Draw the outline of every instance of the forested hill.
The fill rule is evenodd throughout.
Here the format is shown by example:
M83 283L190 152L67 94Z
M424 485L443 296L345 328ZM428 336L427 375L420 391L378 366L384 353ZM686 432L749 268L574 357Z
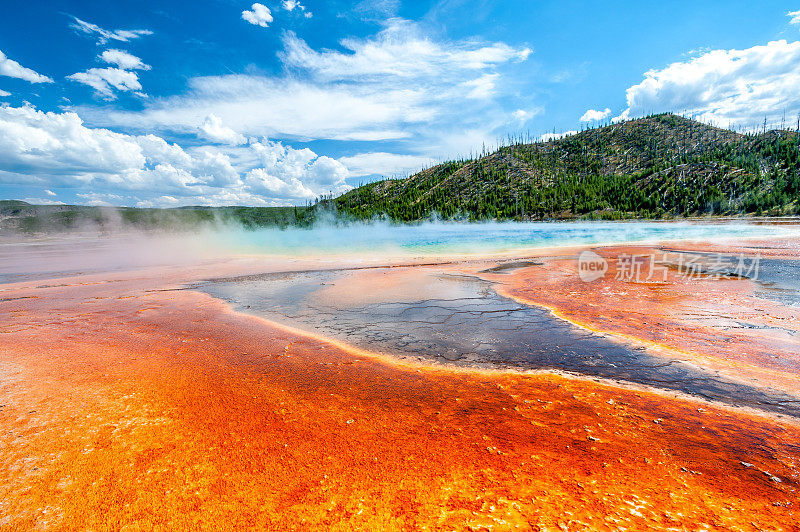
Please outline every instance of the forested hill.
M170 209L113 208L60 205L35 206L19 201L0 201L0 235L9 232L39 233L87 228L106 230L121 228L188 230L203 226L230 224L247 228L308 226L320 220L368 219L385 216L397 221L415 221L434 215L448 219L494 220L528 220L586 218L613 219L713 215L800 215L800 135L795 131L780 130L741 134L670 114L663 114L589 130L548 142L514 143L481 157L444 163L403 179L390 179L364 185L336 198L326 198L311 207L189 207ZM341 217L330 217L335 210Z
M418 220L435 213L444 218L462 217L471 219L642 218L720 214L786 215L800 213L800 164L799 137L796 131L779 130L745 134L718 128L672 114L662 114L588 130L549 142L515 143L478 158L448 162L422 171L405 179L389 179L364 185L325 203L352 217L363 218L385 215L400 221Z

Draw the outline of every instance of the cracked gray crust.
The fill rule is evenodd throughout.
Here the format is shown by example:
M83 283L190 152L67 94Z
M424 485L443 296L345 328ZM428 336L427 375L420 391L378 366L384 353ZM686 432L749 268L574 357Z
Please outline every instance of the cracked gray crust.
M686 394L734 406L742 406L800 418L800 398L780 390L734 380L716 371L700 367L674 353L673 358L584 329L559 318L546 309L520 304L497 294L490 283L473 276L433 272L425 278L424 298L398 297L392 300L359 304L319 296L324 289L334 285L347 287L352 270L317 270L285 272L205 281L190 286L229 303L234 309L342 341L359 348L391 355L459 366L503 369L550 370L633 383ZM404 287L399 286L396 294L403 297Z

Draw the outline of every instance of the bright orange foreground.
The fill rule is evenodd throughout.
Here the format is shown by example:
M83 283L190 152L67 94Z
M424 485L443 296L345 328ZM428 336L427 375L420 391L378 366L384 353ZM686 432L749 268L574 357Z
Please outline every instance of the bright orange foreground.
M0 293L0 529L176 530L191 529L348 530L358 528L385 530L611 530L672 529L799 530L800 428L772 419L651 393L551 375L526 375L416 367L351 352L231 312L210 297L189 291L156 291L166 285L155 276L138 279L110 277L86 286L76 282L24 283Z
M758 297L758 285L746 279L713 279L701 276L681 276L670 270L667 283L631 282L614 278L620 254L662 256L660 249L644 246L617 246L597 250L609 260L611 271L602 281L584 283L578 278L574 254L544 258L542 267L530 268L506 275L484 275L499 284L498 292L526 304L534 304L557 310L558 315L592 330L608 332L679 351L705 366L711 366L732 375L800 392L800 313L798 309ZM797 251L784 248L766 248L760 254L798 259ZM707 244L682 245L690 251L703 250L718 251L717 247ZM741 248L731 246L732 253Z

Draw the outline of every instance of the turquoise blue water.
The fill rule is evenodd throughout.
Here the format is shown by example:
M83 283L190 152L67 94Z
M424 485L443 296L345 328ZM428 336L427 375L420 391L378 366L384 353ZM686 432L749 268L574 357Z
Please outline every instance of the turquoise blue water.
M386 224L357 224L345 227L323 226L307 229L267 230L234 233L226 236L227 243L237 251L248 253L303 254L354 254L374 252L396 252L418 254L433 254L499 252L542 247L625 242L649 242L672 240L717 240L736 237L774 237L800 235L800 227L764 225L744 223L606 222L545 222L539 223L483 223L467 224L445 223L426 223L418 225L393 226Z
M625 242L650 242L684 240L716 241L727 238L800 236L800 225L788 226L739 223L607 222L563 222L559 223L431 223L397 226L384 223L353 224L348 226L322 225L309 229L267 229L248 231L237 228L227 228L199 233L157 234L64 235L28 241L0 242L0 284L33 279L43 279L162 265L189 264L205 258L214 259L240 254L277 255L288 257L346 257L357 260L374 256L439 256L512 252L544 247Z

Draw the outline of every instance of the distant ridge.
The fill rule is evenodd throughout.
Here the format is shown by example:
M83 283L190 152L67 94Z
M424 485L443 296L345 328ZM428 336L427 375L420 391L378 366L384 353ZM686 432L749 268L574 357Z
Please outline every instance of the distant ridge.
M363 185L337 198L323 201L349 217L370 218L383 215L402 222L427 218L434 213L444 218L544 220L549 219L592 218L610 219L742 214L791 215L800 213L800 154L797 131L777 130L745 135L672 114L661 114L592 129L550 141L511 144L477 158L443 163L403 179L388 179Z
M442 163L403 179L387 179L360 186L338 197L323 197L312 205L292 207L215 207L195 206L165 209L60 205L32 205L20 200L0 200L0 232L43 233L77 229L108 230L129 228L178 231L229 224L245 228L307 226L322 218L327 222L387 218L399 222L411 222L434 217L463 220L644 219L715 215L791 216L800 214L800 136L797 131L779 130L742 134L671 114L661 114L591 129L550 141L515 142L478 157Z
M19 200L0 200L0 236L4 233L49 233L78 230L109 232L132 229L162 231L192 231L206 227L233 226L239 228L306 226L315 221L315 209L311 207L243 207L239 206L219 207L193 206L163 209L153 208L109 207L70 205L33 205Z

